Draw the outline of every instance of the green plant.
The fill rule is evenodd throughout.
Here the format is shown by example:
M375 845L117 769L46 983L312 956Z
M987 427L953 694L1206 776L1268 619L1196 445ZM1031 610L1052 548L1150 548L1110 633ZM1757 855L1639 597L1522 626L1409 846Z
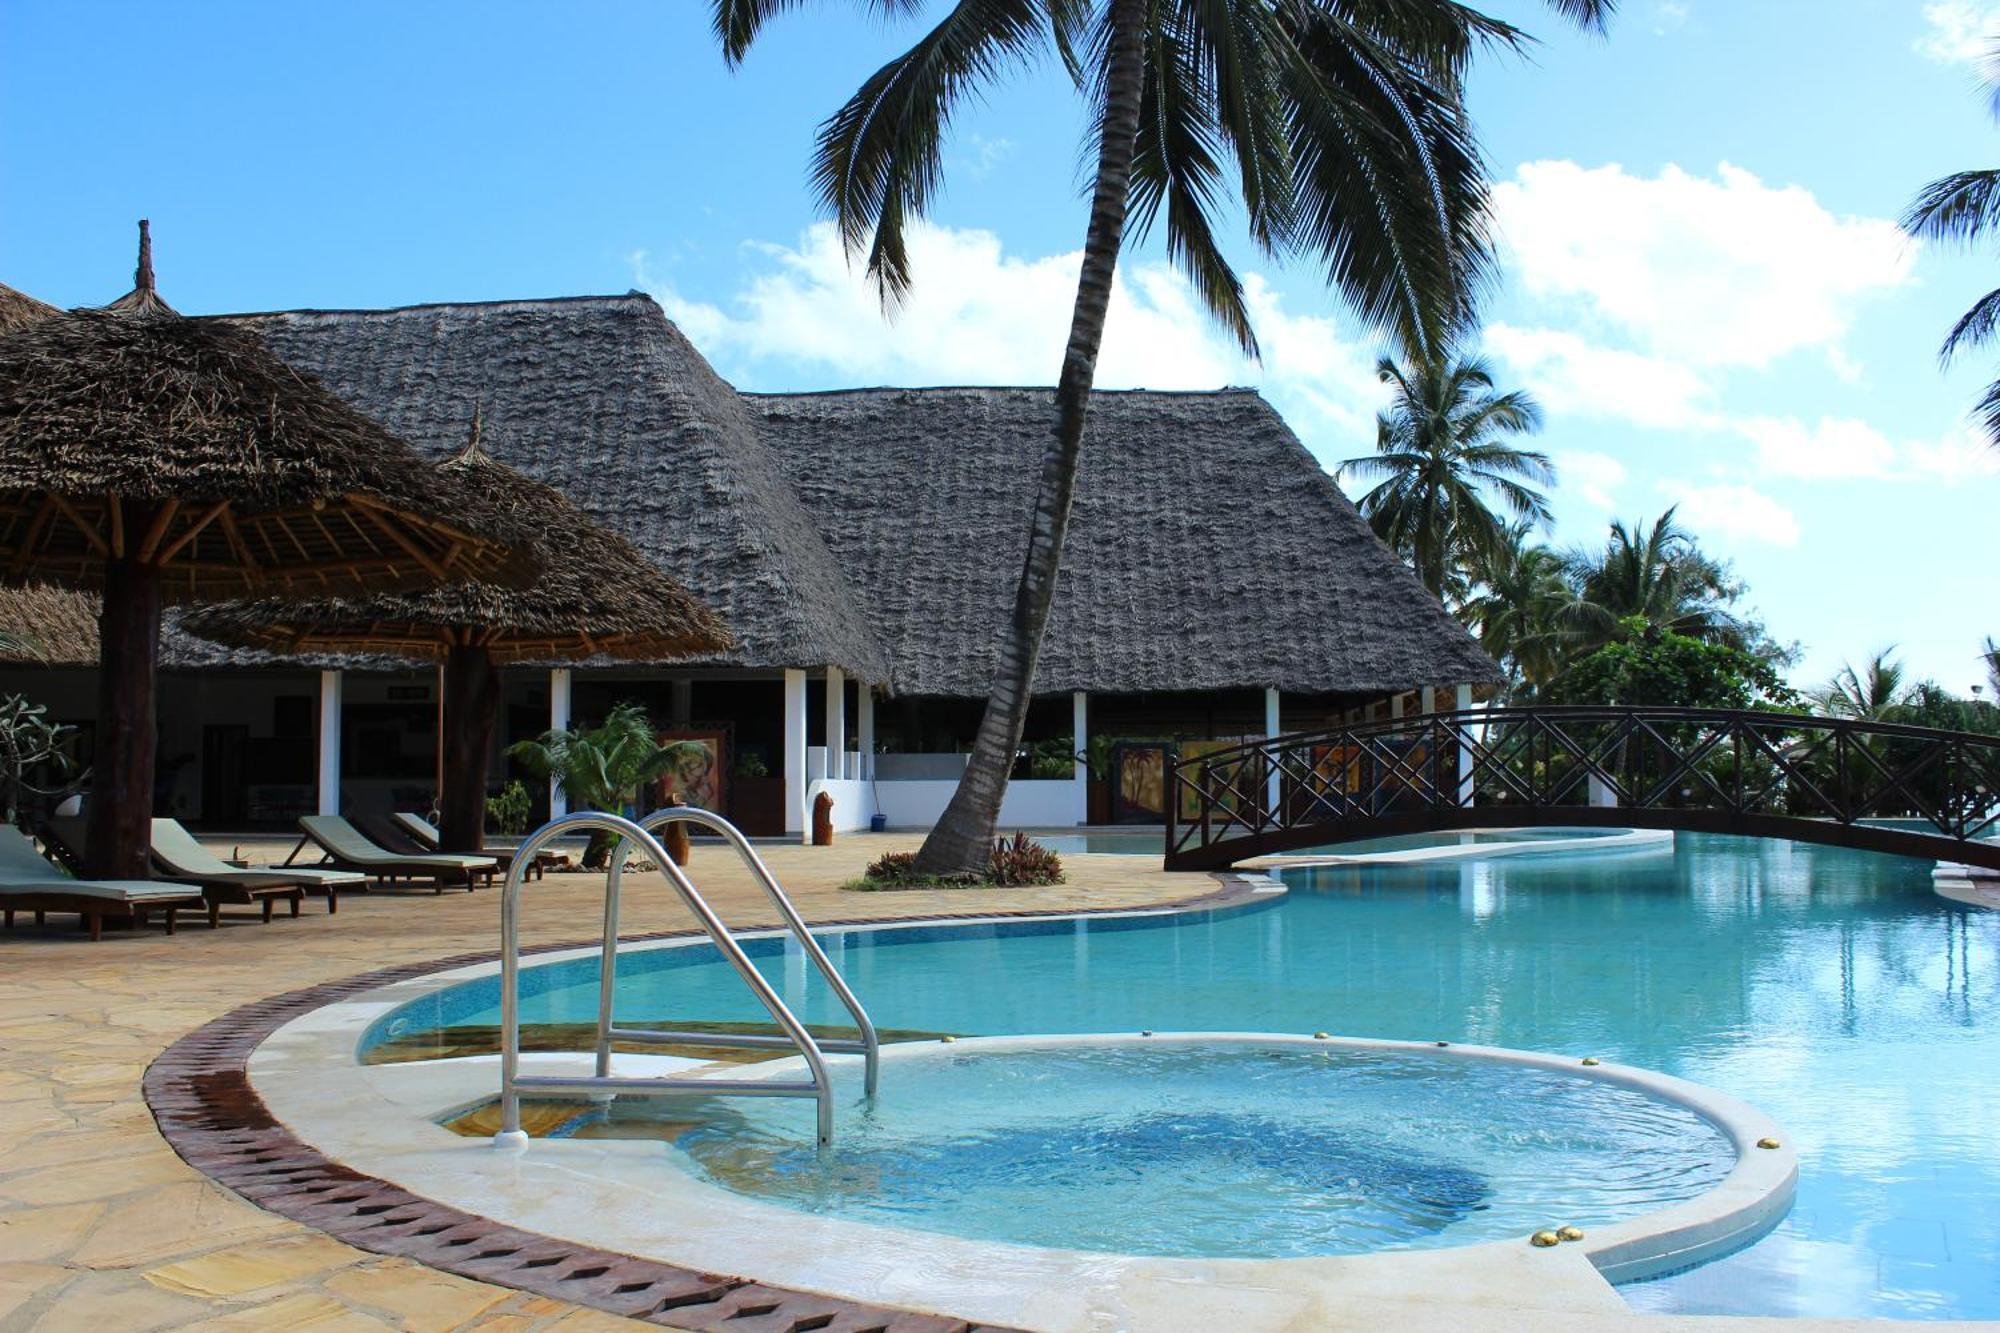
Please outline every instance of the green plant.
M1108 781L1112 776L1112 750L1115 743L1109 736L1094 735L1089 737L1083 750L1076 753L1076 758L1085 764L1090 778L1097 781Z
M1000 839L994 843L990 857L987 881L997 887L1027 887L1060 884L1065 878L1060 858L1055 852L1031 839L1024 833L1016 833L1012 839Z
M24 792L44 797L60 796L75 788L84 775L75 772L74 762L64 747L76 729L48 721L46 706L30 704L23 695L0 697L0 806L4 806L4 818L12 823L18 815L19 798ZM47 764L59 782L54 788L41 788L29 782L28 775Z
M769 768L762 756L753 751L746 752L739 757L734 769L734 776L739 779L761 779L769 776Z
M533 804L526 788L518 779L507 783L498 795L487 799L485 809L488 818L502 835L517 836L526 833Z
M1073 777L1076 760L1073 738L1062 736L1026 744L1024 751L1028 776L1033 779L1050 780L1067 779Z
M506 752L538 778L555 780L568 798L573 811L594 810L618 812L637 804L640 793L696 752L707 753L697 742L660 743L642 705L628 702L614 707L599 727L581 731L551 730L535 740L517 742ZM584 855L584 868L600 868L608 861L613 836L594 832Z

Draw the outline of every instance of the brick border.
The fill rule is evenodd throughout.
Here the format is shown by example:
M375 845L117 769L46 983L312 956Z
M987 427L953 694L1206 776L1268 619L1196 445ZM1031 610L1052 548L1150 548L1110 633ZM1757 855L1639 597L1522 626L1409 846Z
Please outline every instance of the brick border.
M752 1278L697 1271L530 1232L453 1208L335 1162L299 1139L270 1113L247 1075L251 1054L280 1026L312 1010L391 983L497 960L497 951L468 953L385 968L284 993L239 1006L175 1041L148 1066L142 1089L161 1135L188 1164L253 1204L370 1252L407 1258L450 1273L653 1323L696 1330L725 1329L743 1333L1008 1333L998 1327L946 1316L875 1306L762 1284ZM814 929L957 920L1107 916L1159 910L1144 907L1057 911L1016 910L955 913L913 918L877 917L813 923ZM1178 912L1208 910L1251 902L1250 877L1218 874L1215 891L1161 906ZM698 936L698 929L629 936L633 943ZM531 947L526 956L593 946L597 940Z

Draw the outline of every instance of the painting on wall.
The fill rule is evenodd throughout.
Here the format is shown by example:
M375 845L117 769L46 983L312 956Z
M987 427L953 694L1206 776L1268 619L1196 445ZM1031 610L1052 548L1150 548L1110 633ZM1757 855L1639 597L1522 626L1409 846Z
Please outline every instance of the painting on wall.
M1169 746L1158 742L1121 742L1114 745L1112 751L1113 785L1111 795L1112 821L1150 823L1163 821L1165 809L1165 769Z
M723 726L702 726L661 732L658 739L662 745L684 744L688 746L685 757L662 777L657 798L664 804L677 798L681 803L719 813L724 810L729 731Z

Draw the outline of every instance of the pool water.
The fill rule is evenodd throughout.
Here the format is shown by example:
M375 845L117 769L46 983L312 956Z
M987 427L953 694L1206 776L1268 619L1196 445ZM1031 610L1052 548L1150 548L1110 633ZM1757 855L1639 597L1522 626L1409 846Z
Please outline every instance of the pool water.
M1737 1156L1726 1137L1688 1107L1585 1077L1460 1056L1227 1043L1145 1042L960 1054L945 1046L888 1064L896 1095L846 1107L833 1149L820 1154L800 1117L773 1099L741 1099L709 1109L673 1143L703 1175L728 1189L850 1219L1026 1244L1181 1257L1301 1257L1521 1238L1543 1226L1599 1226L1693 1198L1723 1179ZM668 1110L656 1101L610 1114L690 1116L684 1104Z
M2000 913L1958 907L1931 893L1928 862L1789 843L1681 834L1670 850L1290 871L1291 894L1272 907L1181 918L1009 923L826 934L827 947L881 1027L979 1034L1160 1030L1266 1031L1462 1041L1621 1060L1709 1085L1751 1103L1787 1127L1801 1160L1797 1203L1779 1229L1747 1249L1686 1273L1621 1289L1643 1310L1743 1314L2000 1318ZM621 963L620 1021L758 1019L754 1001L706 950L667 950ZM590 1022L595 1016L595 959L525 973L525 1021ZM497 986L487 980L390 1017L379 1030L497 1021ZM843 1021L797 950L768 943L757 963L810 1022ZM809 1118L809 1105L785 1103L767 1112Z

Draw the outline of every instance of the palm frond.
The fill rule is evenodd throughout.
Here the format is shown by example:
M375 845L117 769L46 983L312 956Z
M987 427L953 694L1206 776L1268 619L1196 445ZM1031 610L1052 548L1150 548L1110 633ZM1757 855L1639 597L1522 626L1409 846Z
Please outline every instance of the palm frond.
M1901 225L1910 235L1923 239L1972 243L1987 234L2000 220L2000 170L1988 169L1956 173L1928 183L1902 216Z

